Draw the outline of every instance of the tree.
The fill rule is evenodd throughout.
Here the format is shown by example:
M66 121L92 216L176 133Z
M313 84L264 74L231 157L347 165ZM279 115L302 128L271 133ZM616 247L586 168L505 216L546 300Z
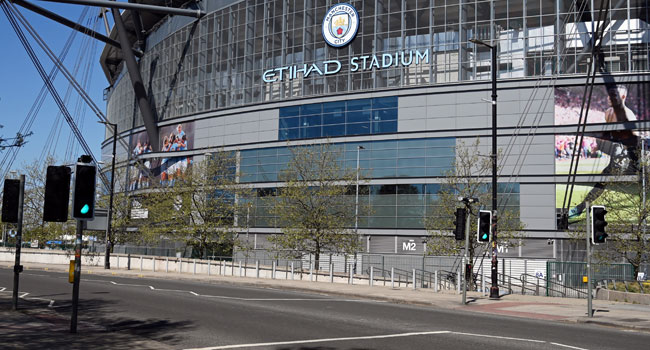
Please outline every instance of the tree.
M279 178L283 183L274 198L271 213L277 217L277 225L283 233L272 237L268 240L293 258L308 254L314 255L316 269L318 269L321 254L326 251L347 254L358 251L360 244L359 235L351 229L355 222L355 205L354 196L349 195L356 184L357 170L344 168L341 149L328 143L319 145L307 146L290 146L291 158L286 168L280 173Z
M594 258L601 263L619 262L623 261L632 265L634 277L638 273L641 265L650 263L650 233L647 228L647 222L650 210L643 195L648 199L648 182L650 178L647 167L649 160L647 155L639 157L639 167L621 167L596 186L602 190L601 194L593 200L592 205L602 205L606 207L607 213L605 217L608 224L605 229L608 235L606 243L598 246L593 252ZM576 242L585 242L584 220L586 216L583 214L569 235ZM639 171L638 177L629 173L631 169Z
M220 254L231 254L237 232L241 230L246 220L238 220L241 214L246 212L239 200L238 195L245 192L237 185L236 158L234 152L216 152L197 163L192 164L182 176L175 178L173 185L146 190L139 195L142 206L148 210L148 217L140 227L147 241L157 241L163 238L171 238L185 241L187 245L192 246L204 258L208 256L208 250L216 251Z
M490 156L481 153L479 138L470 145L460 142L456 145L456 155L453 168L446 173L442 181L440 190L437 194L437 199L433 204L433 208L425 219L425 227L429 234L427 245L427 254L434 255L456 255L463 254L465 241L456 241L453 232L456 208L466 205L459 201L459 197L478 199L478 203L472 203L468 204L470 216L468 257L470 262L475 265L479 257L484 256L489 250L485 243L479 243L476 239L476 226L478 211L491 209L491 188L488 182L492 173L492 162ZM519 219L518 210L508 206L512 188L508 185L499 189L498 204L498 244L517 247L523 237L523 224ZM468 277L468 285L470 289L474 280Z
M113 205L111 211L111 225L109 239L111 253L113 252L116 245L131 243L138 243L143 239L137 230L128 230L128 228L136 226L135 222L131 217L132 202L134 198L127 190L128 181L126 177L126 167L118 168L117 165L113 176L115 176L114 185ZM102 194L96 204L97 207L105 208L109 208L110 192L105 190L102 184L98 183L97 191Z

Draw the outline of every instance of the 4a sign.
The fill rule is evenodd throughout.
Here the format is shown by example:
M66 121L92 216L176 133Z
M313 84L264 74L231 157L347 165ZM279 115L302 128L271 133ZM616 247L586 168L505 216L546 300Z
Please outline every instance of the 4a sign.
M357 11L352 5L345 3L341 3L331 7L323 19L322 28L323 37L328 44L333 47L342 47L350 43L356 35L359 25L359 19Z

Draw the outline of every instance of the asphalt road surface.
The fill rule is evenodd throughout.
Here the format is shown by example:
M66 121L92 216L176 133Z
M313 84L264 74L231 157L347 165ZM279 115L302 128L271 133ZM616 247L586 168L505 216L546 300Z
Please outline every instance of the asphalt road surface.
M82 275L80 294L79 319L81 323L112 332L126 332L158 341L176 349L300 349L304 350L349 349L625 349L650 349L650 334L589 325L570 324L407 305L272 289L267 289L216 283L90 275ZM67 274L47 271L26 271L21 274L20 293L27 293L25 302L38 302L59 314L63 318L69 318L72 285L67 282ZM0 267L0 287L6 293L12 289L12 270Z

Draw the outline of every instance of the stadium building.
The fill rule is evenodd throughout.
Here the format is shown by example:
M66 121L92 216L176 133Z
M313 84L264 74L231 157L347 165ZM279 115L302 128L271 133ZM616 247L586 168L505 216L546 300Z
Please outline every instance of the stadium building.
M357 156L368 189L361 194L372 207L372 215L358 220L367 253L422 255L425 248L423 219L430 211L443 178L454 162L457 145L480 139L480 149L489 156L492 143L491 66L497 67L497 111L499 208L508 207L518 213L528 238L519 248L500 247L499 257L559 258L570 253L566 232L558 228L558 213L564 207L571 214L581 214L584 199L598 200L598 182L614 168L622 168L643 139L644 121L650 119L650 37L647 0L607 1L604 11L598 0L369 0L344 2L304 0L234 0L172 1L137 0L141 3L204 11L202 16L169 15L128 9L120 14L134 55L142 51L135 73L126 52L107 44L100 59L109 85L106 91L107 115L128 147L117 144L117 160L145 160L147 165L174 158L164 169L184 170L192 160L219 149L236 151L241 182L256 188L258 194L250 216L250 237L256 249L268 247L267 236L281 231L272 225L265 197L278 186L278 174L289 160L288 144L340 144L347 166L356 168ZM578 147L575 137L593 59L592 44L598 41L605 69L596 73L583 143ZM581 161L571 206L563 204L572 155L576 147ZM147 186L130 166L129 191ZM108 127L102 149L106 161L112 152L112 130ZM120 39L117 22L109 37ZM469 41L476 38L491 47ZM165 173L155 174L164 182Z

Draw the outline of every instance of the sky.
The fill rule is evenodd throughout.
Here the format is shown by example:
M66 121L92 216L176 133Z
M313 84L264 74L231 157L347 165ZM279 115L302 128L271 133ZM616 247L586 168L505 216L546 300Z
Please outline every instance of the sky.
M0 125L4 125L0 131L0 135L4 138L14 137L21 127L44 84L35 67L10 24L4 11L0 10L0 47L3 51L0 57ZM76 139L70 139L71 129L64 120L52 96L48 93L44 103L35 119L31 130L34 134L26 138L27 143L20 149L11 169L19 172L25 165L41 158L43 154L51 153L59 165L74 161L84 153ZM72 73L76 65L80 68L74 78L82 85L87 85L86 92L105 115L106 103L103 99L103 90L109 85L99 64L99 58L105 44L78 32L63 65ZM78 126L96 158L101 159L101 143L105 137L104 125L97 123L99 119L84 103L80 102L79 94L72 89L65 104L73 118L79 116ZM14 4L54 53L58 56L71 33L72 29ZM85 6L29 0L34 4L71 20L77 22ZM102 34L106 34L103 20L98 18L99 8L88 6L89 10L82 25L93 28ZM23 27L23 30L48 75L54 64ZM60 72L56 78L54 84L59 95L64 99L69 86L67 79ZM8 151L0 151L0 162ZM0 167L0 177L5 169Z

